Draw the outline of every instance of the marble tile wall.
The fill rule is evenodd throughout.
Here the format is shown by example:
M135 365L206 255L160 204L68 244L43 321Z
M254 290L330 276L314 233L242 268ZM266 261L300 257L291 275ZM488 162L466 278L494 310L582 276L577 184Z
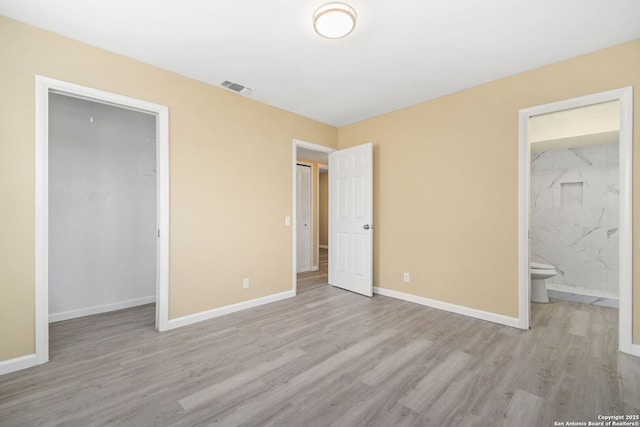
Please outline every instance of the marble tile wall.
M619 202L618 143L563 149L531 154L531 231L530 248L532 261L554 265L560 274L547 281L550 286L557 285L576 288L576 293L586 289L614 296L618 295L618 210Z

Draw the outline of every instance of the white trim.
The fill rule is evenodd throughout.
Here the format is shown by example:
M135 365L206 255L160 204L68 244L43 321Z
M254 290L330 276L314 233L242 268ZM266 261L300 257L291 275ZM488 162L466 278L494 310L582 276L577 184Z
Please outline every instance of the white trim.
M168 107L58 80L35 75L35 127L35 162L35 186L35 327L35 352L37 364L46 363L49 358L49 341L48 332L49 324L48 299L48 96L51 91L130 109L155 114L157 126L157 208L159 236L157 246L157 275L156 280L157 328L162 331L167 330L169 298L169 114Z
M478 319L516 328L520 328L520 322L518 318L506 316L467 307L430 299L414 295L392 290L377 287L373 287L374 293L381 295L398 299L450 312Z
M297 211L296 200L297 194L296 190L297 176L297 171L296 167L297 161L297 147L329 154L330 153L336 151L336 149L295 139L293 139L292 144L292 219L291 223L292 229L292 246L293 250L292 273L292 291L297 295L297 221ZM328 283L331 283L331 272L329 269L328 278Z
M156 327L160 332L168 330L169 312L169 269L170 261L169 257L170 249L170 196L169 192L170 184L169 149L169 109L165 106L158 106L157 117L157 221L158 232L157 255Z
M559 284L550 283L546 283L547 290L557 291L562 292L593 297L600 298L614 299L617 300L619 299L619 295L614 292L603 290L593 289L581 287Z
M528 144L528 129L529 117L521 110L519 114L519 170L518 217L518 232L519 236L518 249L518 272L519 270L518 285L519 329L530 329L530 302L531 284L529 264L529 248L530 188L530 150Z
M292 290L259 298L225 306L197 313L169 320L168 325L168 329L174 329L207 320L224 315L260 306L266 304L290 298L295 296L295 292Z
M633 87L627 87L618 91L618 97L620 104L620 110L619 173L620 178L619 189L620 200L619 211L619 258L620 265L619 280L619 350L626 353L633 353L633 339L632 335L633 313L633 232L633 145ZM635 356L640 356L640 352L636 352Z
M44 77L36 76L36 83L35 94L36 98L35 127L35 256L35 353L37 365L49 362L48 284L48 135L49 87Z
M619 249L620 247L619 268L619 348L621 352L633 354L637 349L637 345L632 344L632 321L633 317L632 294L633 261L632 244L633 217L632 206L632 187L633 175L632 171L633 149L633 88L632 86L520 110L519 119L519 268L519 303L521 324L528 323L529 307L528 295L529 289L529 250L528 246L529 224L529 196L530 192L529 173L529 160L528 127L529 117L611 101L620 101L619 172L620 178L619 191L620 197Z
M38 365L37 361L36 354L31 354L23 356L3 361L0 362L0 376L3 375L32 367Z
M311 271L317 271L319 268L320 253L319 248L319 244L320 238L319 234L320 214L319 210L320 176L320 164L316 162L315 172L312 183L312 206L314 214L312 216L312 224L313 228L312 243L315 239L315 245L312 246L316 256L314 257ZM313 217L315 217L315 221L313 221ZM315 193L315 199L313 196Z
M640 345L638 344L631 344L629 354L634 355L632 356L640 357Z
M156 296L154 295L133 299L107 304L102 305L55 313L49 313L49 323L51 323L97 314L133 307L152 303L156 302Z

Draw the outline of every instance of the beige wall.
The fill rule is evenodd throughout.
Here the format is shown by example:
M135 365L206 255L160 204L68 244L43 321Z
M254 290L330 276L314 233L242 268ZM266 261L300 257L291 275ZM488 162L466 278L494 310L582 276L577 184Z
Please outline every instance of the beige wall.
M0 116L3 122L0 131L0 239L0 361L34 353L34 167L34 81L37 74L165 105L170 108L170 319L292 289L292 229L284 225L284 216L292 214L292 177L291 145L294 138L334 147L337 142L337 129L205 84L29 26L0 17ZM251 290L242 290L242 277L251 277Z
M374 279L377 286L510 316L517 316L517 272L518 113L519 109L634 84L635 130L640 129L640 40L506 78L352 125L337 129L147 65L0 17L0 117L0 219L0 361L34 353L34 75L38 74L170 106L170 188L171 194L170 319L291 289L292 229L284 226L284 216L291 215L292 176L291 145L293 138L343 149L367 141L374 141L374 218L375 222ZM634 220L640 224L640 132L635 131ZM637 274L634 283L634 343L640 343L640 280ZM634 227L634 265L640 265L640 227ZM252 289L242 290L242 277L251 277ZM411 284L401 282L404 270L412 274Z
M369 141L374 142L374 221L376 228L374 243L374 281L377 286L513 317L518 316L518 199L518 115L519 109L633 85L635 110L634 163L634 266L640 266L640 192L640 39L631 42L499 80L348 126L339 129L339 149ZM640 275L636 274L634 281L634 343L640 343ZM411 272L411 284L402 283L403 271Z
M319 179L319 245L324 246L328 246L328 219L329 213L328 206L329 200L328 196L329 180L329 173L321 173Z

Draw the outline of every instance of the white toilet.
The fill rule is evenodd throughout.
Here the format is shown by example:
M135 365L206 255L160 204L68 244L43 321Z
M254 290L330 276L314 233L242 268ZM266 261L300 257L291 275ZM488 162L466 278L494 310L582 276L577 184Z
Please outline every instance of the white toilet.
M556 275L557 273L554 266L546 264L532 262L530 263L531 283L531 302L548 303L549 301L546 285L546 280Z

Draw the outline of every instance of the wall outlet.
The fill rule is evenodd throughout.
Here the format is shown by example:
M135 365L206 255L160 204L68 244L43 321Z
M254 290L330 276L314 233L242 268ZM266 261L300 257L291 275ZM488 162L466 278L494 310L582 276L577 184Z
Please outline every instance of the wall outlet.
M409 283L410 281L410 273L406 272L404 272L403 275L403 280L405 283Z
M291 217L289 216L285 216L285 226L290 226L291 224Z
M243 288L245 289L249 289L250 287L250 279L248 278L244 278L243 281Z

